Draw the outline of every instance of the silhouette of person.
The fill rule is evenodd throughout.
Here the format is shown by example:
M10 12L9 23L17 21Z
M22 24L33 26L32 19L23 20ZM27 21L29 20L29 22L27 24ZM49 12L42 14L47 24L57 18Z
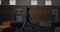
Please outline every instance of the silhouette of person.
M26 21L26 25L28 22L32 29L32 26L30 22L30 12L29 14L30 8L28 6L27 11L25 17Z
M30 13L29 12L30 8L28 6L27 11L25 16L26 22L30 22L30 19L29 21L30 17Z
M26 12L25 19L26 21L22 28L22 32L23 30L27 23L28 25L29 23L31 30L32 28L32 26L30 22L30 12L29 14L30 8L28 7Z

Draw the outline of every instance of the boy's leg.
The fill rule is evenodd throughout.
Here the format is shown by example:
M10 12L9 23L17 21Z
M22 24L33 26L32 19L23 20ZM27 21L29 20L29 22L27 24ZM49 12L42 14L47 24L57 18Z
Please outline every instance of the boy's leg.
M26 26L27 22L25 22L22 27L21 30L21 32L23 31L25 26Z
M27 22L30 26L31 29L32 27L32 26L30 22L31 21Z

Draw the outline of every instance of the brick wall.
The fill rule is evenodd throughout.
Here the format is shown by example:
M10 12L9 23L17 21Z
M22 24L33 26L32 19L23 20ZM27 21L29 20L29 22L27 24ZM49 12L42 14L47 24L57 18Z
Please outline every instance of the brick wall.
M31 22L35 23L34 22L36 23L46 21L47 22L48 21L52 21L52 16L51 12L52 14L51 10L52 12L52 7L50 6L30 6L29 5L30 9L30 15L32 19ZM22 20L25 21L24 18L25 12L26 14L26 9L28 6L8 6L9 5L6 6L2 5L4 6L0 6L1 10L2 8L3 13L1 13L5 16L3 17L7 17L3 20L15 21L15 18L16 8L22 8ZM5 12L4 13L4 11L5 11Z

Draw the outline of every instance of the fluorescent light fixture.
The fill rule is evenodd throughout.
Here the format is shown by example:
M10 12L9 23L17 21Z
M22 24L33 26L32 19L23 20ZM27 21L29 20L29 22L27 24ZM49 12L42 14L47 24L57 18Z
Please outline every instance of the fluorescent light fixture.
M16 0L10 0L9 3L9 5L16 5Z
M52 1L50 0L46 0L45 3L45 5L52 5Z
M31 5L37 5L37 0L31 0Z

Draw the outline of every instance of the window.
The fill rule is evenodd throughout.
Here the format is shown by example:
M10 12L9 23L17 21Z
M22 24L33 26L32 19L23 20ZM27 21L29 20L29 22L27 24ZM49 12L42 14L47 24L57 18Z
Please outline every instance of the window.
M16 5L16 0L10 0L9 3L9 5Z
M31 0L31 5L37 5L37 0Z
M50 0L46 0L45 3L45 5L52 5L52 1Z
M1 0L0 1L0 6L1 4Z

